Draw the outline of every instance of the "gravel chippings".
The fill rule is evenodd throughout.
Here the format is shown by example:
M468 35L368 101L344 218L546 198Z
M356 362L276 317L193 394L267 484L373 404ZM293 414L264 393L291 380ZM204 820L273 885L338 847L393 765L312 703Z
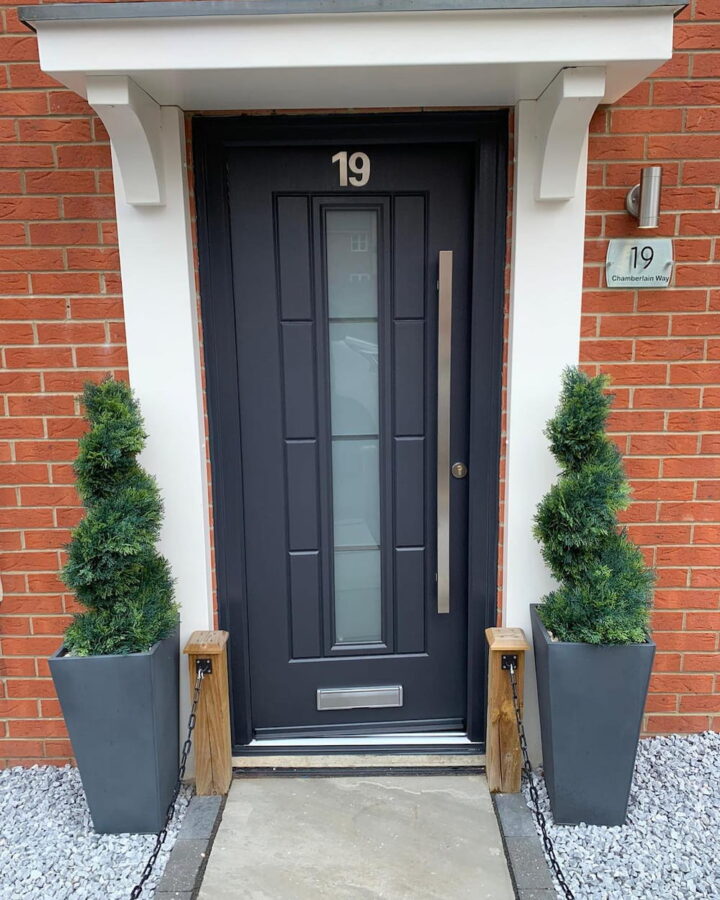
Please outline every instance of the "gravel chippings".
M34 766L30 768L13 767L0 771L0 900L127 900L144 867L155 840L155 835L97 835L94 831L78 771L71 767ZM190 789L184 788L178 800L177 810L154 871L142 894L143 900L151 898L175 840L190 798Z
M554 825L543 778L536 776L542 809L550 824L549 830L562 871L577 900L694 900L698 898L720 898L720 734L708 732L689 736L654 737L640 742L629 806L627 825L614 827L588 826Z

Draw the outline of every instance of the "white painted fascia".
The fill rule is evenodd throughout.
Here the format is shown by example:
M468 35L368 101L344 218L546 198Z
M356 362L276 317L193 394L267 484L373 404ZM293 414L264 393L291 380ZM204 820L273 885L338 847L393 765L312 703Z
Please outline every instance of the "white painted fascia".
M125 172L113 147L113 166L124 314L130 381L142 407L148 438L141 462L155 476L162 495L165 512L159 547L170 563L181 617L180 638L182 647L193 631L213 629L210 517L207 469L208 451L205 430L199 330L187 168L184 113L173 107L162 107L156 146L163 206L130 204L125 194ZM182 697L181 733L189 706L186 657L180 654Z
M547 108L539 101L523 101L516 106L515 127L515 169L508 346L507 429L505 512L503 538L503 624L522 628L531 641L530 604L539 602L554 585L532 532L536 507L559 473L543 431L555 408L560 393L562 369L579 361L587 163L587 127L578 156L565 157L574 185L570 199L538 201L537 196L544 156L538 151L547 128ZM539 733L534 667L530 658L526 667L525 720L532 760L540 760Z

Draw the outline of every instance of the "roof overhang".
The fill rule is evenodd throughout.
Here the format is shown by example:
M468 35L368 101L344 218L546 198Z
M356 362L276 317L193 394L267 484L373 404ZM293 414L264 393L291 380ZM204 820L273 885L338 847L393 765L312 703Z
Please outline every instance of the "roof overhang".
M511 105L520 100L538 98L563 67L602 66L606 69L605 101L612 102L667 59L672 53L672 18L680 4L647 0L630 4L613 0L542 0L333 0L190 0L186 2L85 3L40 5L20 8L21 19L39 33L41 68L85 97L87 75L127 75L160 105L175 105L189 110L405 107Z

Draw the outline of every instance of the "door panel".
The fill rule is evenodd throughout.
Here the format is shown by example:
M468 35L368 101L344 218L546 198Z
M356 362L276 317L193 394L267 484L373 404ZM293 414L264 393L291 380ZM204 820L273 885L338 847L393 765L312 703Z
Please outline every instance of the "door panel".
M438 251L452 248L455 256L452 441L454 458L467 459L467 356L474 166L472 146L358 147L372 162L372 176L365 190L339 190L329 148L236 149L229 155L229 187L240 394L252 715L257 732L362 724L395 728L400 721L424 721L436 726L462 724L466 705L466 481L452 483L452 606L449 615L437 614L435 594L435 436ZM318 688L402 684L403 707L318 711Z
M231 634L234 711L237 738L466 728L468 720L468 514L472 475L487 483L498 456L491 445L469 479L449 478L451 611L438 614L436 524L438 253L453 250L451 461L469 461L471 300L473 295L473 237L477 231L478 144L473 138L449 141L363 140L334 140L328 129L320 141L226 141L204 157L200 209L218 224L221 220L210 206L214 195L227 216L224 235L215 234L215 268L203 274L202 291L208 358L220 600ZM363 185L340 186L335 155L342 151L367 155L371 177ZM227 332L233 332L235 352L214 360L212 347L228 347ZM489 290L487 350L497 335ZM364 689L362 708L354 708L353 694L318 693ZM486 574L493 572L491 556L482 561ZM491 441L496 422L486 422ZM220 280L230 288L211 290Z

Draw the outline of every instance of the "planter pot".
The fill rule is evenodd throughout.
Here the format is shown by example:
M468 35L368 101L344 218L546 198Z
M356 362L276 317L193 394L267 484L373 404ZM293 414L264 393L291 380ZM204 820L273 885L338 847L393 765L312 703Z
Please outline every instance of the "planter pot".
M176 634L156 644L146 653L83 657L70 657L63 646L50 658L49 665L63 712L96 832L101 833L150 833L160 831L177 777L179 754L178 719L179 659L178 638Z
M531 606L531 614L539 705L544 773L554 819L559 824L621 825L625 823L629 795L650 674L655 651L654 643L600 646L552 641L538 615L537 606Z

